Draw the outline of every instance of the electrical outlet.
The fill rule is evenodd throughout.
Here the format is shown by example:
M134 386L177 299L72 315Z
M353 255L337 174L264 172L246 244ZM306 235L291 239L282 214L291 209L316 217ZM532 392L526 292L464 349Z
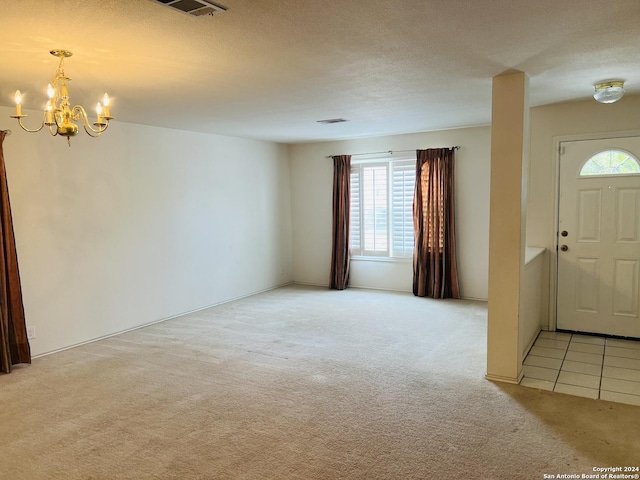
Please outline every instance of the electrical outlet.
M32 340L36 338L36 327L34 326L27 326L27 338L30 340Z

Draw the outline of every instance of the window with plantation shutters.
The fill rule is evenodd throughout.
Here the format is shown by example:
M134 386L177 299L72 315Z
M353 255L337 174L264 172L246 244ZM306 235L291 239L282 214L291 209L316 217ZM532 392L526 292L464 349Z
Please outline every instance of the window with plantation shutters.
M414 245L413 226L413 200L415 181L415 160L377 160L374 161L353 162L351 166L350 244L351 254L355 256L390 257L412 257Z

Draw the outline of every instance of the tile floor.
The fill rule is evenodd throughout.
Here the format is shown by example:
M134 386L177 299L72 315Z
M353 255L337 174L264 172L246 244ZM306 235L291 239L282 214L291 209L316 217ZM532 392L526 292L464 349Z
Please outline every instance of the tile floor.
M524 376L520 385L591 398L607 400L640 406L640 341L635 341L584 335L542 331L539 335L524 361L523 370Z

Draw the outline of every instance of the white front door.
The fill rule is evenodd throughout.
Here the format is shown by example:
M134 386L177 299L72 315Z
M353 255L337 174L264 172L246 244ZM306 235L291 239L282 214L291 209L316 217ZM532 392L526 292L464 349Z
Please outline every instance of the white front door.
M557 329L606 334L640 338L640 165L637 160L640 156L640 137L561 142L557 269Z

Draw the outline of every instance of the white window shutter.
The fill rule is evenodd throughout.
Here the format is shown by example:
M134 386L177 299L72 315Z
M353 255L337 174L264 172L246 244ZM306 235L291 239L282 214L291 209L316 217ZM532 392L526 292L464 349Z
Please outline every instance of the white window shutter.
M388 199L387 164L378 165L365 165L363 168L362 183L361 187L363 192L362 199L363 229L363 247L365 254L387 256L388 252Z
M361 170L360 165L351 165L350 184L350 250L352 255L362 255L361 236L361 190L360 186Z
M413 202L415 183L415 176L416 162L412 160L407 161L392 162L392 247L394 256L412 256L414 247L413 210Z

